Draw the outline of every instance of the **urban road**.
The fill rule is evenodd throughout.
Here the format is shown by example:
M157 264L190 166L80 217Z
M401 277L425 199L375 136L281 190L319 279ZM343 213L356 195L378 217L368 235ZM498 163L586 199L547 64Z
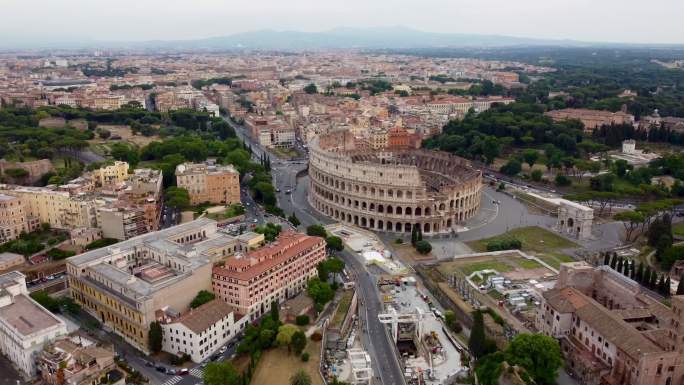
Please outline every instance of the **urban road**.
M371 356L374 375L374 384L393 385L405 385L403 373L399 364L395 346L385 328L379 321L377 315L383 311L375 280L360 261L346 250L340 253L340 257L345 261L347 270L350 275L356 278L360 306L359 316L363 332L361 336L363 345ZM275 186L280 192L277 194L279 206L288 214L294 213L300 221L302 228L314 224L326 224L333 223L330 219L319 214L311 208L307 200L308 186L308 177L302 174L308 165L305 160L286 161L277 159L272 155L271 160L272 170ZM258 160L265 151L246 134L245 128L227 120L232 125L240 139L251 146L254 158Z

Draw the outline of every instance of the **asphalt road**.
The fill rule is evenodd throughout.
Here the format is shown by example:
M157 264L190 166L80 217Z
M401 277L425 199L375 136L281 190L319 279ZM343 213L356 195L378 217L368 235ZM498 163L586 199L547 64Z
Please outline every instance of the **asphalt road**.
M378 320L377 315L383 311L374 277L368 272L360 261L348 252L344 251L339 255L345 262L349 273L356 277L360 302L360 321L363 326L362 341L365 348L371 356L375 379L373 384L394 385L405 385L404 377L395 353L395 347L384 327ZM307 176L297 178L297 174L307 167L306 161L292 161L280 160L272 155L272 173L275 187L279 191L277 195L279 207L285 211L288 215L294 212L300 221L302 228L314 224L328 224L334 222L328 218L319 214L308 205L307 197L309 180ZM247 135L244 128L227 120L233 127L239 137L251 146L254 158L258 160L264 150Z

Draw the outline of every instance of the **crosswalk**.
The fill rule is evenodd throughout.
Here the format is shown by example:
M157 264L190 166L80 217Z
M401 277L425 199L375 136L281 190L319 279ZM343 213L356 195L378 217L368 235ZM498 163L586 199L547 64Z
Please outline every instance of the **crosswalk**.
M202 378L203 376L203 369L199 367L197 367L190 370L190 375L194 376L198 378Z
M180 376L174 376L162 384L163 385L173 385L181 381L182 377Z

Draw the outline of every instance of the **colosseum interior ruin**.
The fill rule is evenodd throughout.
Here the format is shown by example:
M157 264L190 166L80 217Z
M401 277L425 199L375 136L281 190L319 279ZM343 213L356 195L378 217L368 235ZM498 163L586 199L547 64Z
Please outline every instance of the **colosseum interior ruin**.
M341 130L318 136L310 142L309 174L310 178L309 202L317 211L340 222L376 231L410 234L414 226L420 226L423 234L430 235L452 233L467 220L473 217L479 209L482 184L482 172L472 167L469 161L444 152L417 149L385 151L372 150L359 146L352 134L345 130Z

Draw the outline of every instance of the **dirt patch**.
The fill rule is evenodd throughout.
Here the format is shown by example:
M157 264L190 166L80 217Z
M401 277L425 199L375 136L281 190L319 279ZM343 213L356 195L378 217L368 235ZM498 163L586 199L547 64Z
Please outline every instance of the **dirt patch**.
M320 349L321 343L308 340L307 346L305 350L310 356L309 362L304 362L292 353L288 354L287 350L283 348L277 348L271 349L265 352L260 360L251 383L256 384L281 385L289 385L291 376L299 369L304 369L311 377L312 381L312 385L324 385L321 377L319 373L320 357Z
M419 253L412 247L410 243L404 244L398 244L394 243L389 246L394 255L395 255L401 260L412 265L418 263L433 262L437 260L432 254L423 255Z
M124 141L130 143L139 147L143 147L152 142L161 140L157 135L148 137L141 135L134 135L129 125L113 125L99 124L97 128L107 130L111 132L111 137L121 137L120 141ZM108 143L115 142L115 140L111 140L104 141L98 138L92 141L94 143Z

